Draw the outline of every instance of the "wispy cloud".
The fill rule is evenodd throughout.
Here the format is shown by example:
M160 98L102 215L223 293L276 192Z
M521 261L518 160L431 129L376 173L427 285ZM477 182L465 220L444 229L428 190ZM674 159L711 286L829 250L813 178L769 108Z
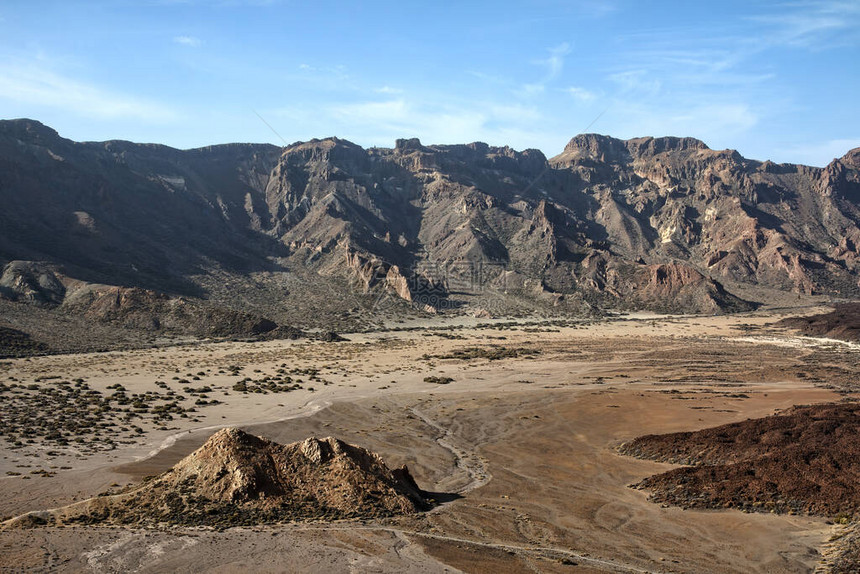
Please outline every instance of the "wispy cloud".
M197 37L191 36L181 35L183 36L177 36L173 38L173 42L182 45L192 47L198 47L202 45L202 41Z
M597 97L597 94L594 92L581 87L570 87L566 89L567 93L577 100L586 103L594 101Z
M850 150L856 148L860 147L860 137L855 138L833 139L782 148L775 150L777 156L792 158L805 158L803 161L808 164L821 167L826 165L836 158L840 158Z
M542 83L531 83L522 85L516 92L517 95L528 98L538 96L542 94L546 91L546 86Z
M404 99L393 99L395 100L373 101L336 105L328 109L334 118L354 123L373 123L387 125L402 125L410 121L410 107Z
M319 77L333 77L341 79L344 79L348 77L348 73L346 67L342 65L335 65L317 66L306 63L302 63L297 67L302 73Z
M860 3L835 0L820 0L813 2L801 1L772 3L729 24L657 29L645 29L622 38L626 44L635 45L636 49L620 55L614 79L646 73L677 81L689 88L701 83L738 85L755 83L774 79L772 73L750 73L745 68L752 62L760 65L768 62L763 54L769 51L787 47L819 50L844 44L845 42L860 43L860 35L855 33L860 26Z
M526 98L534 97L543 94L546 90L548 85L558 78L562 72L564 67L565 57L570 53L571 49L569 43L562 43L548 49L548 57L535 60L533 63L537 66L544 69L544 74L538 81L523 84L515 91L515 95Z
M636 102L628 100L614 102L608 115L601 123L602 128L597 130L626 138L646 135L657 136L669 135L698 137L714 148L735 147L741 136L756 127L760 122L760 115L757 110L744 103L729 102L723 103L690 103L676 104L667 101L662 105L656 105L652 102Z
M545 81L550 81L556 78L562 71L564 64L564 58L570 53L571 49L569 43L563 43L549 49L550 54L548 58L540 63L546 66L547 70Z
M165 105L142 98L117 92L61 75L32 62L28 63L4 62L0 61L0 99L63 110L84 117L104 119L129 118L143 119L149 121L167 121L176 117L175 111Z
M617 87L621 95L632 95L639 97L644 95L655 96L659 94L662 86L662 82L657 75L648 70L642 69L636 69L610 74L609 78Z
M398 88L394 88L390 86L387 85L374 89L375 93L394 95L403 93L403 90Z
M537 147L544 141L543 116L537 108L518 104L507 104L489 101L446 101L441 97L426 94L421 97L408 97L404 95L395 98L375 99L313 107L293 106L269 112L291 136L303 139L323 133L337 134L365 145L390 146L398 137L417 136L427 143L459 143L479 140L498 145L508 144L519 147Z
M844 31L855 32L860 19L860 3L850 1L825 0L813 2L804 1L783 3L777 6L781 9L777 13L747 16L748 20L762 25L764 33L760 40L770 45L788 45L801 47L820 48L839 42L838 33ZM856 33L853 41L857 41Z
M641 29L619 38L622 44L636 47L616 54L615 63L604 76L610 87L609 99L610 111L601 121L601 128L624 137L639 135L690 135L703 138L710 144L722 147L742 145L744 141L756 141L755 131L764 121L785 122L798 108L792 79L780 77L782 70L776 62L785 58L786 50L820 51L849 43L860 44L860 3L835 0L811 1L772 0L768 3L752 5L744 17L703 25L686 23L661 29ZM815 151L794 148L803 159L815 155ZM822 158L832 152L834 146L818 155ZM765 149L767 156L776 150Z

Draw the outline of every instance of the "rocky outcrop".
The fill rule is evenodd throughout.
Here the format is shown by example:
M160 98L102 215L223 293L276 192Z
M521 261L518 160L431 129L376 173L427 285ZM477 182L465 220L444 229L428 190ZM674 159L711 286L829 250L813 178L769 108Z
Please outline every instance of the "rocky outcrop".
M45 306L58 305L64 300L66 293L66 287L56 270L50 265L44 263L27 261L13 261L5 266L0 277L0 297L14 301L34 303Z
M391 471L377 454L334 438L310 438L293 444L281 445L234 428L226 428L217 432L200 448L179 462L170 470L121 494L101 497L45 513L38 513L43 524L132 524L144 526L163 524L201 525L223 527L303 520L375 518L414 513L429 508L429 504L405 467ZM35 525L31 514L6 523L5 527L30 527Z
M89 321L112 324L122 328L176 335L191 335L201 337L268 336L295 338L300 332L280 327L274 322L263 317L218 306L198 299L171 295L142 288L90 283L69 278L52 265L43 262L15 261L6 265L0 278L0 299L33 304L60 312L78 315Z
M860 474L857 439L860 433L860 407L856 404L825 404L810 406L797 406L775 415L692 432L643 436L620 446L620 451L628 455L677 464L688 465L644 479L636 487L651 491L651 500L685 507L726 508L794 513L801 512L829 516L856 517L860 511L860 496L855 486Z
M793 317L781 320L778 324L790 328L797 329L802 335L814 337L822 337L842 340L856 343L860 341L860 304L856 303L837 304L832 311L813 315L806 317Z
M631 294L642 307L672 312L687 312L711 314L730 311L737 312L753 309L753 305L729 293L719 284L688 265L673 263L650 265L636 271L630 288Z
M139 288L97 285L86 285L78 288L63 304L63 310L76 312L91 320L117 324L127 328L147 330L176 334L186 334L205 337L258 336L275 332L278 328L277 324L269 319L183 297L173 297L165 294Z

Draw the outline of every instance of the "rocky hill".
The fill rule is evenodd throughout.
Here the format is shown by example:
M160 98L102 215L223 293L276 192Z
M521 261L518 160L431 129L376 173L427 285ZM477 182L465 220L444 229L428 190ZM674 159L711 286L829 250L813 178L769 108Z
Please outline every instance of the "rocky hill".
M748 510L807 513L850 518L860 514L860 494L855 487L860 476L857 440L860 435L860 405L854 403L795 406L778 414L698 431L644 436L622 445L619 449L623 454L686 466L647 478L635 486L650 491L652 500L688 508L736 508Z
M849 573L860 571L860 498L856 485L860 477L860 459L857 446L860 435L860 406L856 402L793 407L774 415L696 431L644 436L620 445L619 451L627 455L685 466L646 478L633 486L650 492L650 501L684 508L739 509L746 512L807 513L832 519L837 529L822 550L822 559L816 572Z
M120 494L107 495L48 512L28 514L7 522L4 527L26 527L44 524L130 524L148 526L163 524L200 525L221 527L302 520L327 520L357 518L376 518L415 513L430 507L405 467L391 471L377 454L332 438L310 438L298 443L281 445L234 428L227 428L217 432L200 448L179 462L170 470Z
M860 342L860 303L844 303L835 305L834 311L803 317L793 317L781 320L778 324L796 329L802 334L807 336L832 338L852 342Z
M559 156L548 159L538 150L519 151L482 144L427 146L415 139L398 140L393 149L365 148L335 137L280 147L237 143L183 151L162 146L124 142L76 143L33 120L0 121L0 265L5 266L1 298L78 313L91 307L68 302L68 281L144 290L148 297L183 297L281 324L304 326L361 326L383 313L406 312L587 312L606 307L711 313L748 309L779 294L857 296L860 267L860 148L822 168L749 160L730 150L715 151L694 138L639 138L626 141L593 134L575 136ZM38 289L9 280L23 268L48 265L62 276L66 292L49 277Z

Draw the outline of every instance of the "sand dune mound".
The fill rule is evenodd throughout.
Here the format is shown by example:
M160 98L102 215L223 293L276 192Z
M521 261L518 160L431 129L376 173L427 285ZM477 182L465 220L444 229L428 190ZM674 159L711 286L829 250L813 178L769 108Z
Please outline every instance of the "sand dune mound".
M643 436L623 445L618 450L628 455L671 463L689 465L647 478L635 486L651 491L652 500L688 508L734 508L780 512L799 512L848 518L860 514L860 410L860 404L825 404L795 407L779 414L692 432Z
M189 525L228 526L283 522L293 520L329 520L353 518L375 518L414 513L427 508L428 504L406 468L390 470L378 455L360 447L350 445L335 438L309 438L301 442L283 445L247 433L235 428L227 428L217 432L201 447L163 474L121 494L100 497L47 513L36 513L15 519L6 526L33 526L41 523L92 524L98 523L143 525L164 523Z

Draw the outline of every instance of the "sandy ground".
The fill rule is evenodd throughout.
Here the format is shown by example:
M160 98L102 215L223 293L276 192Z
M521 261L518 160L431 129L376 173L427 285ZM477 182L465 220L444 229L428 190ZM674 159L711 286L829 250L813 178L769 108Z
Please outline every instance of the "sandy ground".
M490 572L809 572L833 529L821 518L662 508L628 485L671 466L619 456L613 447L642 434L696 429L765 415L792 405L837 400L850 393L860 357L857 347L826 340L807 339L768 326L786 313L769 312L727 317L663 317L642 315L566 327L503 322L484 327L480 322L439 331L429 324L413 331L366 334L341 343L300 342L228 343L98 354L45 357L3 363L0 377L28 383L46 375L85 379L92 388L103 390L119 382L131 392L158 391L154 381L166 381L170 389L183 390L173 377L204 372L193 385L208 385L221 404L201 408L190 418L161 423L140 423L145 433L114 451L90 454L35 445L14 450L0 440L0 517L59 506L162 471L201 444L217 427L235 425L282 442L330 434L379 452L391 466L407 464L420 485L444 502L425 516L374 523L300 524L215 531L184 529L53 528L0 532L0 566L3 570L125 572L221 571ZM241 394L231 387L243 377L258 378L285 369L319 369L318 379L288 393ZM499 360L438 358L458 349L494 345L541 353ZM424 382L426 376L452 377L447 385ZM224 371L229 364L243 367L238 377ZM54 476L31 475L32 469L56 472Z

